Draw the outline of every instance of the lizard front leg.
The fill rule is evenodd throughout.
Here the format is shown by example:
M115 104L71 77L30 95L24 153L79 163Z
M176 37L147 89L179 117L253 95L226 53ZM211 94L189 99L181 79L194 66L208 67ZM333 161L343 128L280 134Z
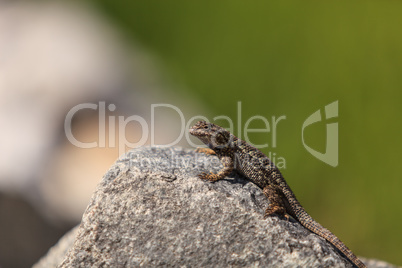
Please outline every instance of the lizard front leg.
M218 172L217 174L212 173L208 173L210 174L204 172L198 175L198 177L202 179L212 181L210 182L215 182L222 179L228 175L233 171L234 167L233 159L231 157L227 156L220 158L222 165L223 163L223 169Z
M203 148L198 147L195 151L199 153L204 153L210 155L216 155L215 151L211 150L213 149L207 148Z

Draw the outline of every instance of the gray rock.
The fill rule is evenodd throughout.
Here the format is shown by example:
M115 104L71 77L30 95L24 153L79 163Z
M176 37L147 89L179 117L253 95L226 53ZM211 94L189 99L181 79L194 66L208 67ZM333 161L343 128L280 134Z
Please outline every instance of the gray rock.
M118 160L106 174L96 190L79 226L76 238L63 260L59 259L60 267L122 267L152 266L217 267L235 266L290 267L353 267L328 242L307 230L294 220L277 217L262 218L268 202L258 187L234 174L224 180L214 183L205 182L195 176L202 172L217 171L222 167L216 156L210 156L179 148L164 149L153 147L149 147L131 151ZM51 254L40 261L44 264L47 258L53 258ZM376 267L374 260L371 267Z

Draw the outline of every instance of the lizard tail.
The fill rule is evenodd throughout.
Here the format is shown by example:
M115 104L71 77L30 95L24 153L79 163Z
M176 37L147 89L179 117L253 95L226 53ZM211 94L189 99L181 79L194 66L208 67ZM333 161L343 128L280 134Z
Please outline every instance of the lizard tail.
M359 268L365 268L366 266L345 244L332 233L327 229L322 226L318 223L308 214L297 200L295 196L288 186L282 188L285 196L289 203L289 207L286 208L288 213L305 227L314 233L322 237L328 241L346 256L353 264Z

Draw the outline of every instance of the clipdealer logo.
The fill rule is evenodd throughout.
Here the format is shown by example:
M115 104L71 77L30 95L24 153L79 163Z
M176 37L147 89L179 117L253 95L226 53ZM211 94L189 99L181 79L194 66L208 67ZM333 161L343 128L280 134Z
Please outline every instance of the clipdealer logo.
M324 154L312 148L305 143L304 136L304 132L305 128L315 123L322 121L321 110L317 110L307 118L303 124L302 129L302 141L304 146L308 152L318 159L327 164L334 167L338 166L338 123L326 123L326 149ZM325 106L324 110L325 116L325 120L338 117L338 100Z
M193 122L200 120L213 122L218 121L223 123L223 125L228 125L227 129L238 137L245 140L246 142L259 149L271 147L273 149L277 147L277 131L278 123L286 119L286 115L278 116L274 116L270 119L260 115L254 115L247 119L242 129L243 122L242 113L242 102L237 102L237 116L235 120L225 115L216 116L210 120L204 116L200 115L194 116L187 120L181 110L177 107L170 104L151 104L151 118L150 123L146 120L138 115L133 115L128 117L122 116L108 116L109 125L106 126L106 110L111 111L116 111L116 105L112 104L106 106L106 102L99 102L99 104L89 103L85 103L77 105L70 110L66 116L64 124L66 137L74 145L80 148L92 148L97 147L102 148L106 148L106 132L109 133L108 147L116 147L115 140L116 131L115 126L115 121L118 126L118 142L119 154L125 153L126 147L133 148L145 145L149 137L150 145L156 145L164 147L174 146L184 137L191 146L198 147L190 141L188 130ZM321 110L317 110L306 119L302 126L302 142L307 151L315 157L325 163L334 167L338 166L338 123L326 123L326 146L325 153L321 153L306 144L305 139L304 130L308 127L316 123L333 118L338 118L338 100L325 106L324 111L325 117L323 120ZM98 141L86 142L82 142L76 139L72 133L71 126L72 119L77 112L84 109L98 110L99 114L99 134ZM161 109L172 109L178 114L179 122L181 123L180 134L174 141L168 144L155 144L155 117L156 111ZM135 122L140 125L140 140L134 143L128 141L125 135L127 125ZM248 135L253 132L266 133L271 143L266 142L262 144L253 144ZM275 152L269 152L268 157L272 159L279 168L286 168L286 163L285 158L281 156L277 156ZM264 127L256 129L250 128L250 124L254 121L260 121ZM235 122L238 126L236 134L235 132Z

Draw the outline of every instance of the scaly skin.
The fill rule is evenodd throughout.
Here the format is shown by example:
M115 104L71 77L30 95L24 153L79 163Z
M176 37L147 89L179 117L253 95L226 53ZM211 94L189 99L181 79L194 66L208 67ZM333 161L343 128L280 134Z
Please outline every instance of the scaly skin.
M223 169L216 174L211 173L209 174L203 173L198 176L202 179L213 182L218 181L228 175L234 170L240 173L263 190L270 203L265 213L265 218L274 214L286 216L286 213L290 215L306 228L327 240L340 251L356 266L360 268L366 267L364 263L359 260L346 245L342 242L333 234L314 220L304 209L298 201L277 167L273 164L269 158L256 148L239 139L235 136L225 129L217 125L203 121L199 121L190 129L190 133L199 139L211 149L202 149L198 151L210 154L216 154L219 158L223 165Z

